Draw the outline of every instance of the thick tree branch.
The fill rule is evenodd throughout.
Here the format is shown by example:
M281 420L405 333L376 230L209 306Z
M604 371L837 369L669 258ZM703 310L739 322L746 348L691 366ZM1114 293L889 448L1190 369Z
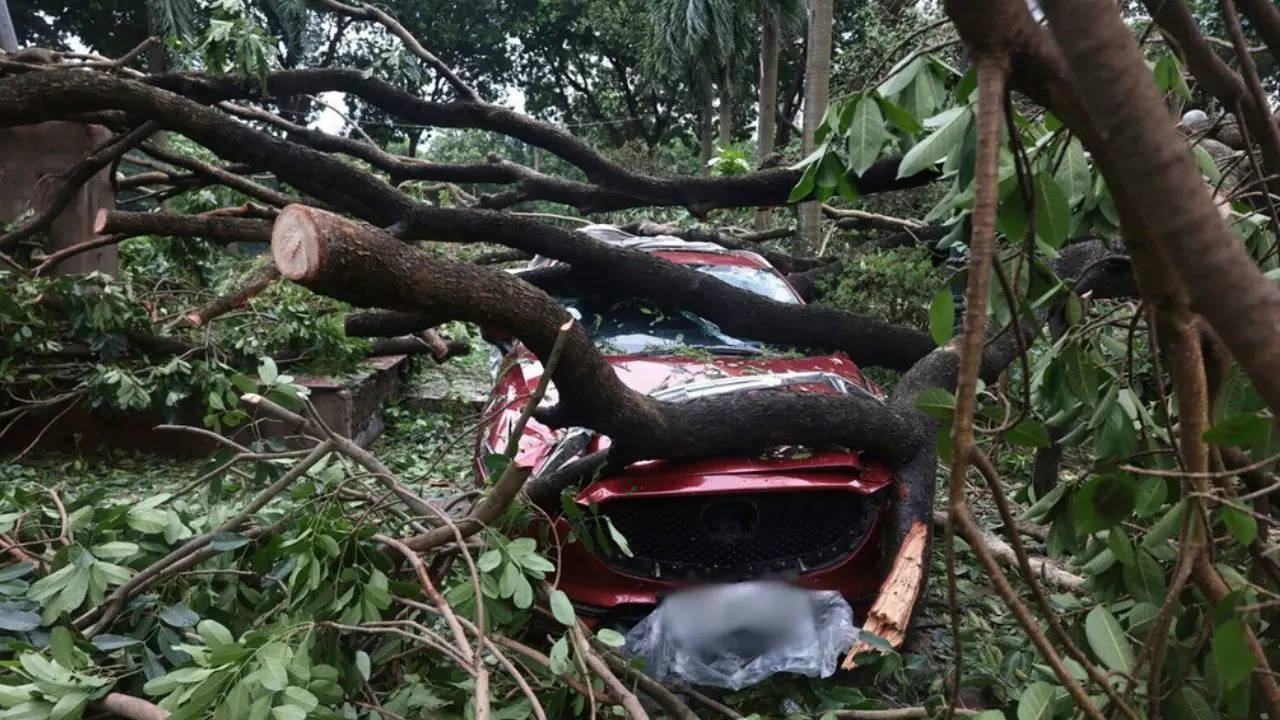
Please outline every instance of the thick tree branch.
M1272 408L1280 408L1280 379L1273 370L1280 365L1280 289L1264 276L1219 213L1186 146L1166 118L1163 105L1134 38L1114 7L1103 0L1059 1L1048 5L1051 29L1067 54L1079 96L1091 122L1105 141L1091 145L1120 204L1142 220L1146 236L1163 247L1170 257L1195 258L1195 262L1178 262L1172 266L1192 297L1193 308L1206 317ZM1182 6L1178 0L1170 0L1164 7Z
M640 174L604 157L578 138L557 127L533 119L515 111L482 102L429 102L412 96L388 84L354 70L320 69L271 72L266 82L272 97L333 91L348 92L404 120L440 127L481 129L501 133L549 151L584 171L589 181L598 187L591 198L582 198L598 212L644 206L685 206L703 212L712 208L782 205L801 176L801 170L775 169L728 177L665 177ZM262 95L258 85L228 76L207 76L196 74L151 75L146 82L207 103L238 98L257 98ZM905 178L897 178L898 158L888 158L873 165L860 176L850 178L860 193L865 194L915 187L935 180L938 174L930 170ZM560 192L586 192L590 185L556 185ZM550 184L529 193L550 192Z
M144 235L183 237L198 237L222 244L238 242L269 242L271 223L265 220L203 214L195 215L161 212L133 212L102 209L98 212L94 224L94 232L119 236L123 238Z

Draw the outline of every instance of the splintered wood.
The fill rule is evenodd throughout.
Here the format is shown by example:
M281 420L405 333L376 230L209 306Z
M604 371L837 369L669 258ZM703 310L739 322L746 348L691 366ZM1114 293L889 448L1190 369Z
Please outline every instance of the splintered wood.
M902 543L888 575L882 585L863 626L863 630L883 638L896 648L903 642L922 584L924 555L928 528L923 522L916 522L908 531ZM863 652L875 650L873 646L858 640L845 658L841 667L847 670L855 668L855 656Z

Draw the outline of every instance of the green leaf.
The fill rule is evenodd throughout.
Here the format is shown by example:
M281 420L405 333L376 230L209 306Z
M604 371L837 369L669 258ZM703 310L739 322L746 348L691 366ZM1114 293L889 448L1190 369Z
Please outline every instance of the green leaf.
M355 658L355 665L362 678L367 681L371 675L371 660L368 654L364 650L356 651Z
M565 637L560 637L553 645L548 655L550 661L549 668L553 674L560 675L568 670L568 644Z
M105 651L110 651L118 649L142 644L142 640L127 636L107 634L100 634L93 637L91 641L94 646L100 650Z
M1147 552L1140 550L1135 553L1134 562L1125 566L1122 572L1125 586L1137 601L1158 604L1163 603L1166 592L1166 585L1164 571L1160 564Z
M173 627L182 628L188 628L195 627L200 620L199 615L183 603L178 603L164 608L158 613L159 618L165 623Z
M78 720L82 715L89 701L89 693L83 692L71 692L61 696L50 711L48 720Z
M1027 217L1025 202L1021 191L1016 190L1000 201L997 211L997 230L1007 238L1013 241L1019 241L1025 236L1027 228Z
M1214 632L1212 640L1212 658L1222 681L1229 689L1249 677L1257 663L1257 659L1250 651L1246 642L1246 627L1240 620L1233 619L1219 625Z
M1025 418L1004 434L1005 439L1014 444L1026 447L1048 447L1051 443L1050 439L1042 424L1031 418Z
M1017 707L1017 720L1049 720L1053 715L1053 710L1055 691L1054 686L1041 681L1033 683L1024 690Z
M891 69L888 76L877 89L879 93L887 97L893 97L907 88L915 79L918 73L927 65L922 55L909 60L905 65L898 65Z
M1067 197L1052 176L1047 173L1042 172L1035 175L1033 184L1034 194L1034 214L1036 237L1055 250L1063 246L1067 237L1070 218L1070 213Z
M949 121L927 136L909 150L900 162L897 177L907 177L929 168L958 148L971 121L972 113L968 108L962 108L960 112L954 115Z
M502 561L502 555L500 550L496 549L490 549L482 554L477 561L477 570L484 572L489 572L498 567Z
M221 532L213 534L209 544L211 548L220 551L225 551L237 549L249 543L249 539L242 536L236 533L228 532Z
M1083 532L1093 532L1115 526L1128 517L1135 506L1135 495L1131 478L1123 474L1109 474L1092 478L1075 493L1072 502L1073 518L1078 528Z
M941 420L950 420L954 413L955 399L953 394L940 388L932 387L921 391L916 399L916 407L930 417Z
M13 632L24 632L36 629L40 624L40 616L36 613L20 609L16 603L5 603L0 605L0 631Z
M818 167L816 182L817 187L828 190L833 190L838 187L840 179L843 174L843 170L838 158L833 154L827 154L823 158Z
M1202 435L1205 442L1221 446L1231 446L1235 445L1248 446L1265 439L1271 432L1271 419L1267 413L1259 412L1239 414L1227 418L1215 424Z
M271 708L271 716L277 720L305 720L307 716L307 711L297 705L283 705Z
M848 159L855 174L859 176L876 161L884 144L891 136L885 129L885 122L879 103L872 98L863 96L857 103L848 133Z
M610 518L606 515L604 519L611 539L623 555L627 557L632 557L633 555L625 536L616 527Z
M929 316L929 323L930 333L935 343L940 347L946 344L951 338L954 332L955 316L955 303L950 287L944 287L935 294L930 305Z
M562 590L554 590L550 596L550 608L555 619L566 626L573 626L576 618L573 606L567 595Z
M533 589L527 578L521 572L515 582L514 591L512 598L513 603L517 608L522 609L528 608L532 605L533 597Z
M1250 514L1228 505L1223 505L1220 513L1220 517L1224 526L1242 545L1251 545L1258 533L1257 520Z
M1055 174L1055 178L1068 199L1069 205L1074 206L1078 204L1088 197L1092 186L1092 176L1087 157L1080 141L1073 137L1069 141L1065 152Z
M805 170L801 178L789 194L787 202L790 204L799 202L809 197L813 192L816 182L817 165L809 165Z
M1203 696L1193 688L1185 684L1172 694L1166 704L1166 716L1171 720L1220 720Z
M287 667L292 657L292 653L287 646L279 642L272 642L261 648L258 653L259 668L257 676L263 687L274 692L279 692L288 686Z
M1181 525L1183 512L1186 505L1185 500L1180 500L1167 511L1148 531L1142 539L1141 543L1144 548L1153 549L1161 546L1178 531Z
M129 557L139 552L139 547L136 543L120 541L115 541L93 546L89 551L96 557L106 559L116 559Z
M268 356L261 359L258 371L260 381L266 385L271 385L275 383L279 375L277 366L274 360Z
M625 637L616 631L608 628L597 630L596 637L601 643L612 648L621 648L625 643Z
M1131 541L1120 526L1116 526L1111 529L1108 534L1108 546L1117 560L1125 565L1131 565L1136 563L1136 555Z
M1099 604L1086 617L1085 633L1090 647L1101 662L1111 670L1128 673L1134 664L1134 656L1128 640L1116 619L1109 610Z
M19 578L31 573L35 570L35 564L24 562L0 568L0 582L5 582Z
M231 632L223 625L215 621L206 619L199 622L197 626L197 632L209 647L213 647L235 644L235 639Z
M891 124L900 130L911 135L916 135L922 132L923 128L914 116L898 105L886 99L877 92L874 97L884 118Z
M309 712L317 707L319 703L316 697L305 689L297 686L290 686L285 689L283 694L292 704L301 708L306 712Z
M549 560L538 554L534 553L518 557L517 562L529 573L540 577L555 570L555 566Z

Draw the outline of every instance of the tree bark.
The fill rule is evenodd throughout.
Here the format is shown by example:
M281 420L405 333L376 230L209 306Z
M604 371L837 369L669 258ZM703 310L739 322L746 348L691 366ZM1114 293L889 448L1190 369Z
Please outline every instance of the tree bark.
M148 235L184 237L198 237L222 244L237 242L266 242L270 240L271 223L265 220L208 215L193 215L159 212L133 212L102 209L97 214L93 227L95 233L117 235L124 237Z
M718 86L719 94L718 114L719 128L719 143L722 150L732 144L732 76L731 67L726 64L720 68L720 74Z
M915 431L915 406L892 406L859 396L821 396L796 393L759 393L665 405L626 387L600 355L583 328L574 322L564 340L563 361L556 364L553 376L561 401L554 409L539 413L540 419L555 426L582 424L611 437L610 461L622 465L644 458L677 459L749 452L790 442L863 448L894 463L909 458L921 442ZM432 314L443 319L458 319L512 332L538 357L547 359L563 324L571 317L551 296L504 272L430 255L373 228L316 209L295 205L283 210L273 230L272 257L282 275L327 295L358 305ZM947 375L946 367L928 363L930 384Z
M756 164L762 163L773 153L776 128L779 50L779 27L777 15L768 8L761 6L761 42L759 77ZM761 208L756 212L755 225L756 230L764 230L770 228L772 217L772 208Z
M1174 259L1173 268L1191 296L1193 309L1204 316L1233 353L1270 407L1280 410L1280 379L1274 369L1280 366L1280 289L1265 277L1219 213L1190 153L1162 110L1164 106L1133 35L1109 0L1080 0L1068 3L1060 0L1047 5L1051 29L1065 53L1072 70L1077 93L1091 122L1105 142L1103 168L1108 180L1143 223L1147 232L1133 238L1140 242L1148 237Z
M1238 0L1239 8L1246 16L1256 31L1262 38L1276 60L1280 62L1280 9L1270 0Z
M699 120L700 144L700 171L704 176L709 173L708 164L713 154L713 100L710 80L708 76L702 83L702 102Z
M815 134L824 117L828 105L831 55L833 10L834 0L810 0L809 23L805 70L805 87L803 137L803 152L806 156L814 151L815 145ZM793 254L803 257L811 256L816 253L820 242L821 218L820 202L810 201L798 206L799 225Z

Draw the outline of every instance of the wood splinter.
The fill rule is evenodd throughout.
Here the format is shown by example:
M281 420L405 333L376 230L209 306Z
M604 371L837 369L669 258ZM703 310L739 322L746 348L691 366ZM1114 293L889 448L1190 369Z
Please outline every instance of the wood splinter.
M921 589L924 572L924 555L927 544L928 528L925 523L917 521L908 531L895 558L889 573L884 581L863 625L862 631L874 634L886 640L892 647L897 648L903 643L912 613ZM861 653L879 649L859 639L846 656L841 666L845 670L852 670L856 664L856 657Z

